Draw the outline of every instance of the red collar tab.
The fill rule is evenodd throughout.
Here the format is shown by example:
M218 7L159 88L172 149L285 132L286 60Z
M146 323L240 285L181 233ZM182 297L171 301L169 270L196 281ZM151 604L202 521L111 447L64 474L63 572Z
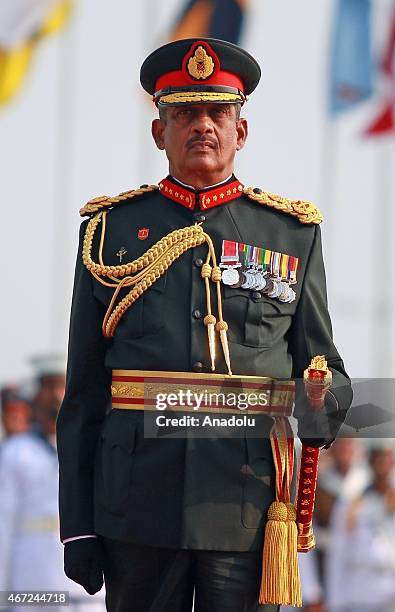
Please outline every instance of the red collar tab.
M159 189L162 194L166 197L172 200L181 204L187 208L192 210L195 208L196 200L196 194L192 191L191 191L175 182L172 181L165 177L159 184Z
M197 192L190 190L165 177L159 184L159 190L164 196L178 203L191 210L195 208L197 201L200 205L200 209L205 210L227 203L241 196L243 192L243 185L240 181L235 180L207 190Z
M235 181L221 185L221 186L205 191L201 195L200 207L205 210L231 201L241 196L243 192L243 186L237 179Z

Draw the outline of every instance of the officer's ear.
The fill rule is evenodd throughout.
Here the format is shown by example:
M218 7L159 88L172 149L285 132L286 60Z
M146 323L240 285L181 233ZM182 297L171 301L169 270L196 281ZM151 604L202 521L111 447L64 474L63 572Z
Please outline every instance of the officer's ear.
M165 149L164 135L165 123L162 119L154 119L152 122L151 132L154 140L158 149L163 150Z
M248 123L246 119L242 118L238 119L236 124L237 138L237 144L236 148L237 150L241 150L243 148L247 138L248 134Z

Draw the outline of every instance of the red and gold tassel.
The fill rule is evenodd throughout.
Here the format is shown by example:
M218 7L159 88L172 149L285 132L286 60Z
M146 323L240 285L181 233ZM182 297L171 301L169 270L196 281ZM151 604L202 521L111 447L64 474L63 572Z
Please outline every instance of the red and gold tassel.
M265 534L263 550L261 583L259 599L259 604L269 604L302 606L301 586L297 554L298 533L296 523L296 511L294 506L290 501L290 486L292 478L294 461L294 443L292 431L286 418L276 418L271 434L271 442L276 472L276 499L269 508Z

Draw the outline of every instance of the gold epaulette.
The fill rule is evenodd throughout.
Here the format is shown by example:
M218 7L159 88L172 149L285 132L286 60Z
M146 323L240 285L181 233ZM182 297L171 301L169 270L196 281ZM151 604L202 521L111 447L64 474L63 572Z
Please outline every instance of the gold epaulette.
M100 196L92 199L79 211L81 216L88 216L99 211L138 196L154 191L158 189L158 185L142 185L140 188L128 191L122 192L118 195L114 197L106 196Z
M300 200L291 200L275 194L269 193L257 188L249 187L244 189L244 193L248 198L261 204L290 215L297 217L300 222L304 224L318 224L322 222L323 216L320 210L315 205L308 201Z

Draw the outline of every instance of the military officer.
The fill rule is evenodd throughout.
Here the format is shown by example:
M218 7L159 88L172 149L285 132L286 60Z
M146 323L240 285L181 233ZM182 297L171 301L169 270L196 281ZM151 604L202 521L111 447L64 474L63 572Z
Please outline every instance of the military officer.
M395 456L394 441L390 439L372 439L367 441L369 448L369 462L371 470L371 481L361 494L353 498L340 497L335 504L328 547L326 574L327 582L327 609L331 612L356 612L362 610L369 612L390 612L394 609L395 593L395 495L394 478Z
M58 507L58 464L54 442L55 419L64 391L64 379L65 357L51 354L37 356L33 361L37 374L37 391L33 399L35 422L31 430L14 433L2 443L0 457L0 591L59 591L68 592L70 600L67 606L46 604L45 608L50 612L100 612L104 607L104 596L100 593L90 598L81 586L68 579L63 573L63 551L58 536L59 526ZM14 606L3 600L0 604L0 608L10 609ZM28 604L18 607L23 610L29 609Z
M152 122L152 133L156 146L167 153L170 174L156 185L145 185L114 197L101 196L90 201L80 212L89 218L81 224L71 316L67 384L57 424L60 471L60 535L65 547L65 573L92 593L101 588L104 573L107 609L112 612L191 611L193 595L196 612L276 610L277 606L260 606L258 600L266 512L275 495L273 460L269 437L272 419L260 414L259 435L232 437L150 437L144 434L144 403L137 392L141 380L135 370L145 375L187 373L195 383L193 376L231 373L299 379L314 355L325 354L334 382L326 397L327 411L350 405L349 379L333 342L327 303L318 209L308 202L289 200L257 188L246 188L234 173L235 154L245 145L249 125L239 111L260 80L260 67L250 54L231 43L212 39L186 39L165 45L152 53L141 66L141 83L159 108L159 118ZM330 428L322 440L311 441L317 446L334 437ZM223 348L215 356L214 343Z

